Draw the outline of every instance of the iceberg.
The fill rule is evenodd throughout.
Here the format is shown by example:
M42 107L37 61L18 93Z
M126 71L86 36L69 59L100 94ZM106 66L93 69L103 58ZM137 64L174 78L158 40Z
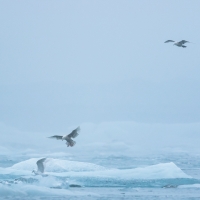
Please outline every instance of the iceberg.
M192 178L186 174L177 166L173 162L156 164L157 165L127 169L107 168L93 163L73 161L65 160L58 159L48 158L45 169L45 173L53 176L62 177L81 177L102 178L125 179L133 180L134 179L162 179L185 178ZM32 170L36 167L36 161L40 158L33 158L26 160L13 165L12 167L4 168L0 168L0 174L12 174L31 175Z

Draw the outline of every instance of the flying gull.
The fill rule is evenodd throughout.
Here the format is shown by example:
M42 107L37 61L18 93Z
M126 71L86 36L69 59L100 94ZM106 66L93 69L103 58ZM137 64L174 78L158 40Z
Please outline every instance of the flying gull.
M178 42L176 42L172 40L168 40L164 42L166 43L173 42L174 44L175 45L179 47L187 48L185 47L188 47L183 44L188 43L190 43L188 42L190 41L182 40Z
M78 136L78 132L80 131L80 127L77 127L77 128L73 130L70 134L62 136L56 135L49 137L50 138L54 138L58 140L66 140L66 144L68 148L69 146L72 147L77 143L73 140L70 138L74 138Z
M37 171L33 170L32 173L34 173L36 175L40 175L44 176L43 172L44 174L45 162L48 160L45 158L43 158L41 159L36 162L37 166Z

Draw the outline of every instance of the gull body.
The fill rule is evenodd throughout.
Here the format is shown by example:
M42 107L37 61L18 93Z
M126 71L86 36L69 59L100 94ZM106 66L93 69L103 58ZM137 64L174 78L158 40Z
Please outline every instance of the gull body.
M59 140L63 140L61 141L66 140L66 143L67 147L72 147L77 143L73 140L71 139L74 138L78 136L78 132L80 131L80 127L77 127L77 128L73 130L70 134L62 136L56 135L50 137L48 138L53 138Z

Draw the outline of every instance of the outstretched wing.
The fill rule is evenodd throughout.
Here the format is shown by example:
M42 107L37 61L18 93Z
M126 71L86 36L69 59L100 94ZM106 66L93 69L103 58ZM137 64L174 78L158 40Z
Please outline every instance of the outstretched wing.
M168 40L163 43L174 42L176 42L172 40Z
M80 131L80 127L77 127L76 129L71 132L68 136L70 138L74 138L78 136L78 132Z
M42 173L44 173L44 163L46 159L47 158L43 158L41 159L36 162L38 168L38 172L39 171Z
M182 44L189 43L189 41L183 40L181 40L181 41L177 43Z
M58 139L56 140L62 140L63 136L55 135L48 138Z

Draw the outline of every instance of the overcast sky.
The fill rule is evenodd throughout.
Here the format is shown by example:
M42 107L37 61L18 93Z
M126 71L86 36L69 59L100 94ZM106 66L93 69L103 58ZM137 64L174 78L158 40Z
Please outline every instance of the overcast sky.
M124 1L114 0L100 1L102 0L66 1L57 0L29 1L24 0L18 1L0 0L0 94L0 123L25 131L43 131L64 132L70 126L76 126L85 122L99 123L107 121L132 121L146 123L193 123L200 122L200 58L199 54L200 34L200 14L199 10L200 4L198 0L189 1L183 0L165 0L161 1L153 0ZM165 45L164 41L169 39L178 41L183 39L193 42L186 44L187 48L179 48L170 43Z

